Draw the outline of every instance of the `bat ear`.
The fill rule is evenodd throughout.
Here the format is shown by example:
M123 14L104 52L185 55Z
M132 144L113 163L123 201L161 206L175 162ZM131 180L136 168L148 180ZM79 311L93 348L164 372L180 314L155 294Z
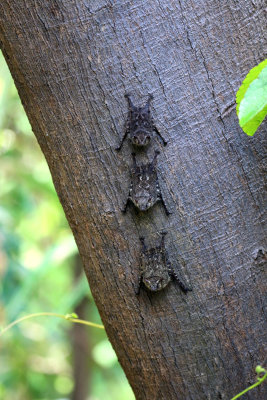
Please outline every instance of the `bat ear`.
M132 110L135 110L136 108L133 104L131 98L130 99L130 95L131 94L127 93L126 92L125 97L128 101L129 108Z
M146 250L145 239L144 237L139 237L139 239L142 245L142 250L145 251Z
M147 103L145 105L143 109L143 111L149 113L150 111L150 103L153 98L153 96L154 95L150 94L149 93Z

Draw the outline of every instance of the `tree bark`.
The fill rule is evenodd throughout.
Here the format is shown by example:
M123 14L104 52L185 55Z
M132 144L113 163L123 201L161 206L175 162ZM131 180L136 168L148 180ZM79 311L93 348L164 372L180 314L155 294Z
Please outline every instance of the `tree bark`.
M264 275L264 151L263 128L252 138L248 138L239 128L235 110L235 93L249 69L264 59L266 52L264 2L254 0L172 1L84 0L2 0L0 4L0 36L1 46L35 134L48 163L57 192L76 240L92 292L108 335L138 400L228 399L255 380L254 367L264 361L264 299L266 279ZM158 166L162 189L172 213L168 218L159 204L141 215L130 209L125 216L120 212L128 195L131 145L126 142L119 154L115 150L123 134L127 111L124 92L132 92L134 104L144 104L148 93L153 93L152 112L156 125L169 144L160 150ZM193 291L185 295L173 282L161 293L149 293L143 290L138 298L134 291L139 276L140 236L145 236L149 245L154 246L160 241L159 231L167 230L166 247L172 263L179 276L192 286ZM247 399L265 399L267 395L266 384L247 394ZM154 141L146 158L151 159L158 144Z

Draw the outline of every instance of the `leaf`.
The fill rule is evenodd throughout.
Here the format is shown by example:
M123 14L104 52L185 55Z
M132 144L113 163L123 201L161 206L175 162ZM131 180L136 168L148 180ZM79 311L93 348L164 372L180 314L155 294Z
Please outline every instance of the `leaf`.
M244 132L251 136L255 133L257 129L267 114L267 59L255 67L249 72L238 91L236 96L237 110L237 114L239 118L239 123Z

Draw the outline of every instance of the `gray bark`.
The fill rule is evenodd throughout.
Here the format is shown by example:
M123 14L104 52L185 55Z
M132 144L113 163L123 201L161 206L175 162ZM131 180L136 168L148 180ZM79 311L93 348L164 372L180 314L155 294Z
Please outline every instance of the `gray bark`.
M248 0L157 1L57 0L2 0L0 4L0 39L2 48L34 132L49 165L56 189L77 243L92 292L108 335L137 398L141 400L204 399L228 399L255 380L254 367L264 361L264 299L266 280L264 261L259 249L264 248L264 153L263 126L253 138L248 138L239 128L235 110L235 93L249 69L265 58L266 48L264 2ZM154 94L152 109L155 123L169 144L160 151L158 168L166 201L173 213L168 218L159 204L140 216L130 209L125 216L120 212L129 190L130 143L126 143L119 154L114 150L123 134L128 105L123 97L126 91L131 92L135 103L143 104L149 92ZM192 286L193 291L185 296L173 282L164 291L154 294L143 291L137 298L133 290L138 280L138 267L140 252L139 236L144 235L151 246L157 244L161 229L167 230L166 244L170 259L178 274ZM264 385L247 395L247 399L266 399L267 391ZM149 148L148 159L159 145L155 143Z

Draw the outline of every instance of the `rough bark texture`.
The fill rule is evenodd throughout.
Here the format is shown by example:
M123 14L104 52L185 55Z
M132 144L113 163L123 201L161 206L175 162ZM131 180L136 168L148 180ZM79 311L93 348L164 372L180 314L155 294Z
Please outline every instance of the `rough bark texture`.
M55 186L78 245L93 294L110 339L138 400L183 400L228 399L254 380L254 367L264 361L264 284L263 256L257 251L264 246L264 200L263 127L253 138L249 138L239 129L234 107L235 93L249 69L266 57L264 1L250 0L194 0L190 1L144 0L90 0L0 0L1 35L1 46L36 136L49 165ZM121 209L128 195L131 145L125 144L120 154L114 150L123 134L127 105L123 94L131 91L135 103L143 104L149 92L154 94L152 109L156 125L169 142L167 147L161 149L158 166L167 203L174 213L167 217L159 204L143 215L136 215L132 210L123 215ZM139 235L143 235L152 246L159 241L160 229L167 230L166 245L171 260L178 273L192 285L193 291L184 295L174 283L157 295L143 291L138 298L133 291L138 279L138 266L140 250ZM247 395L247 399L267 399L266 384ZM148 158L154 153L155 144L150 147Z

